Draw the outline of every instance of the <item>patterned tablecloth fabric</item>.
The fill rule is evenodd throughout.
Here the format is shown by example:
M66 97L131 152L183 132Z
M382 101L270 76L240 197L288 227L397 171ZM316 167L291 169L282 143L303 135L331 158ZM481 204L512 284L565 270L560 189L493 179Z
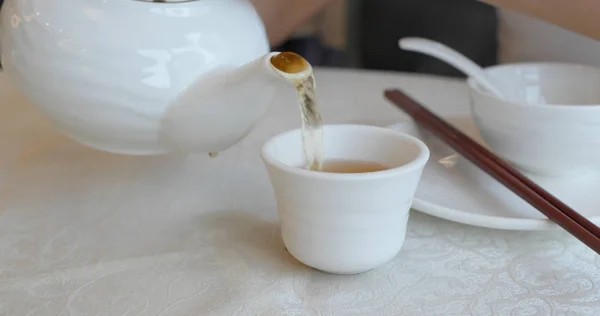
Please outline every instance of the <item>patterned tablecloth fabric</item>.
M407 241L399 255L387 265L362 275L340 276L324 274L299 264L285 252L280 236L274 196L258 153L261 145L270 136L301 125L293 89L282 91L269 114L248 138L213 160L204 155L149 157L116 156L86 148L59 135L48 121L15 91L4 76L0 75L0 315L154 315L591 315L600 315L600 257L563 231L537 232L500 231L466 226L411 212ZM442 115L452 115L452 109L468 107L466 88L460 81L422 76L320 69L317 73L322 112L326 123L391 124L404 115L385 102L381 94L385 87L402 87Z

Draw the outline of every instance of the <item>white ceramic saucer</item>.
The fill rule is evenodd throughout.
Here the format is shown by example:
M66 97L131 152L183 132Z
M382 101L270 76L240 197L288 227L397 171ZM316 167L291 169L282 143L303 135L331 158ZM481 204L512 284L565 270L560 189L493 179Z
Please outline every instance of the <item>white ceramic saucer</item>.
M427 132L417 128L411 120L389 126L390 129L409 133L423 140L431 149L431 158L424 171L422 179L413 202L413 209L439 218L470 225L490 228L512 230L547 230L559 227L549 220L545 216L495 180L477 168L474 164L457 154L449 147ZM544 177L528 175L531 179L596 224L600 224L600 172L574 177ZM471 118L467 117L444 118L482 144L483 143Z

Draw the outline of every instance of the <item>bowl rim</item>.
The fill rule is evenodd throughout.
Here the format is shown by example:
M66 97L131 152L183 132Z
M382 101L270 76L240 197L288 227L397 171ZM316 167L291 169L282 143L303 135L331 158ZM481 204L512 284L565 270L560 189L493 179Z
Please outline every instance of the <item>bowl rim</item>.
M600 99L597 104L573 104L551 103L535 103L512 100L506 100L480 88L472 77L467 77L466 83L470 91L480 94L507 104L524 107L529 107L531 108L536 106L541 108L559 110L570 110L575 109L579 110L596 111L600 110ZM495 70L505 68L528 67L564 67L584 69L595 71L600 75L600 67L590 65L565 62L555 62L550 61L546 62L519 62L499 64L486 67L483 68L484 72L489 73Z
M323 131L332 130L371 130L379 133L391 135L398 139L416 146L419 150L417 156L409 162L403 165L384 170L364 173L334 173L309 170L299 167L289 165L282 162L271 154L271 149L276 142L280 139L297 135L301 136L301 129L299 128L288 130L273 136L264 143L261 150L261 158L265 164L286 173L301 177L306 177L324 179L338 181L360 181L387 178L409 173L424 168L430 157L430 151L427 145L420 139L409 134L395 131L380 126L357 124L323 124Z

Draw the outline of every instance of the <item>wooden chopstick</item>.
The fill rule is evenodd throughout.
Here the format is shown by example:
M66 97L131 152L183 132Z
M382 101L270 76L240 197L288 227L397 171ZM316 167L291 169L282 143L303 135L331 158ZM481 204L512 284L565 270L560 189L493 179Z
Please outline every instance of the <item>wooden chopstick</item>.
M420 125L431 132L455 150L537 209L546 216L600 255L600 228L596 225L533 182L500 158L451 125L446 122L399 90L395 89L385 90L386 98L409 115Z

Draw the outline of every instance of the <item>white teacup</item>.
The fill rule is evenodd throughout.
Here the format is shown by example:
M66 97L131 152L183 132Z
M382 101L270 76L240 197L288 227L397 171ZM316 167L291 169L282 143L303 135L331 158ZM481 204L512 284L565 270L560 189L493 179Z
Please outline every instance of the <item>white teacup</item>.
M317 172L304 169L304 155L300 130L293 130L274 137L264 145L262 155L276 196L284 243L291 254L302 263L322 271L339 274L354 274L367 271L386 263L396 256L404 243L410 207L424 167L429 158L429 151L426 145L417 138L375 126L355 125L326 125L324 129L324 145L325 161L338 160L373 162L390 168L386 170L363 173L339 173Z
M555 176L573 175L586 172L600 167L600 68L573 64L551 63L524 63L520 64L508 64L486 68L486 72L504 86L503 90L507 95L507 99L501 99L485 91L471 79L468 82L473 115L481 135L484 140L495 153L513 163L523 170L535 174Z

